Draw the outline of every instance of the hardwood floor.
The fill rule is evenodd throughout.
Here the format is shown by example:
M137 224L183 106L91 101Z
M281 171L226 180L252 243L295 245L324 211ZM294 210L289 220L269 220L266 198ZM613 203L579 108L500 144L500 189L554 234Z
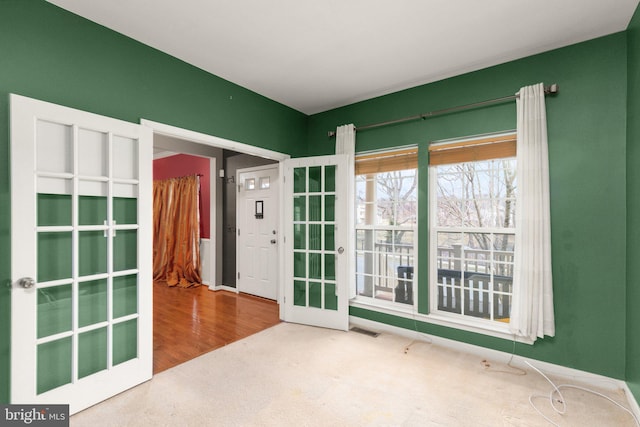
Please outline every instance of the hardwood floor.
M220 347L263 330L280 322L277 302L253 296L225 291L210 291L206 285L195 288L183 288L169 287L158 281L154 286L154 374L165 370Z

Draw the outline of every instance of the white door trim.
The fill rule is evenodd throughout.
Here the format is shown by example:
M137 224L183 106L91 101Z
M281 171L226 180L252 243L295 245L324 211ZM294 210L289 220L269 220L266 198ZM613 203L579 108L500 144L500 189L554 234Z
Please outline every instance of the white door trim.
M154 133L186 140L199 144L213 147L225 149L278 161L281 163L285 160L290 158L290 155L267 149L198 132L142 118L139 124L151 128ZM215 275L216 244L211 244L211 257L212 261L211 274L214 279ZM281 299L284 289L280 283L278 294L278 302L280 306L280 318L283 319L283 305ZM280 267L279 271L282 271L283 245L279 245L278 255L280 260ZM216 209L211 208L211 218L212 224L215 224L216 218ZM282 185L279 189L280 208L282 213L283 200L282 195ZM279 226L281 231L283 226L282 219L282 215L280 215L281 220ZM282 168L280 164L280 182L282 182ZM217 173L211 173L212 179L216 179Z
M251 155L279 161L287 159L291 157L290 155L267 149L206 134L177 127L145 119L141 119L139 124L151 128L155 133L187 140L204 145L231 150Z

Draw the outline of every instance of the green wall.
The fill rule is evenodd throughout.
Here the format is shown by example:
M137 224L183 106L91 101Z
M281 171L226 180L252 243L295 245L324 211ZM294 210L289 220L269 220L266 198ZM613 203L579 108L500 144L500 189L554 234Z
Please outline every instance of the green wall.
M551 192L552 242L556 337L539 340L533 345L518 344L515 351L520 355L621 379L625 378L626 208L626 119L627 59L626 33L613 35L351 105L311 116L309 123L309 150L315 154L331 153L334 142L327 137L327 131L346 123L364 125L513 94L521 87L539 82L560 84L560 94L547 98ZM419 266L419 311L425 313L428 307L427 294L428 225L426 196L428 183L426 145L430 141L516 128L515 102L399 125L359 132L356 139L358 151L420 143ZM512 342L419 322L419 329L432 334L510 352L513 346ZM351 309L353 315L412 329L415 322L362 309Z
M627 32L628 42L628 105L627 118L628 122L627 133L627 229L627 323L626 376L628 384L638 401L640 401L640 266L639 260L640 256L640 170L638 166L640 162L640 6L636 11Z
M326 135L338 125L348 123L362 125L507 95L526 85L539 82L560 84L560 94L547 100L550 151L552 227L556 323L556 337L539 340L533 346L517 344L517 354L617 378L626 378L636 397L640 396L640 269L636 255L640 254L640 174L633 167L640 159L640 107L637 99L640 95L640 19L637 12L628 31L340 108L309 117L67 12L41 0L1 0L0 5L0 235L0 403L9 399L10 283L10 229L8 111L8 93L15 93L133 122L145 118L299 156L331 153L335 142ZM435 140L516 128L514 103L501 105L358 133L358 151L420 143L420 169L426 170L426 143ZM418 322L420 331L508 352L513 348L509 341ZM427 265L427 173L421 173L419 187L421 199L419 224L422 267ZM411 329L414 321L353 308L351 314ZM419 311L427 312L425 273L420 278Z
M0 403L9 400L9 383L10 297L8 285L10 281L10 203L9 186L8 93L15 93L132 122L144 118L298 156L305 153L307 116L178 60L82 18L76 16L41 0L1 0L0 5Z

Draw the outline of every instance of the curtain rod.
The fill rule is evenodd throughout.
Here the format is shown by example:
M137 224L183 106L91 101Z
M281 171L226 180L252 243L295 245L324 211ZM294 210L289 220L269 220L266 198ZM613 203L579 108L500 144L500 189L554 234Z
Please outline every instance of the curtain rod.
M387 121L363 126L356 127L355 130L360 131L396 124L422 119L423 120L436 116L470 109L480 107L501 103L517 99L519 97L519 93L516 94L499 98L448 108L429 112L394 120ZM553 94L557 94L559 90L558 84L551 84L553 85L543 87L545 95ZM328 131L328 137L331 138L336 136L336 131Z

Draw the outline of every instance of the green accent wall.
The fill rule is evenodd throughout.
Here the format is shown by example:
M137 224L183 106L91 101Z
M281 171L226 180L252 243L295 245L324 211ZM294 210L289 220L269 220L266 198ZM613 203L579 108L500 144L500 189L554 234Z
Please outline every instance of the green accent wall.
M9 148L9 92L136 123L143 118L298 156L306 154L307 116L124 36L41 0L1 0L0 5L0 403L9 401L10 341L10 211Z
M534 345L516 344L516 351L519 355L621 379L625 379L626 303L626 199L627 35L623 32L369 100L311 116L309 123L309 151L315 154L330 154L334 145L327 132L342 124L364 125L514 94L520 87L540 82L560 84L560 94L547 99L551 191L552 247L556 328L556 337L538 340ZM427 313L428 266L427 161L426 147L429 141L514 129L516 125L515 102L508 103L387 127L359 132L356 138L358 151L414 144L420 144L419 213L419 312ZM512 342L454 329L418 322L418 328L427 333L508 352L514 347ZM352 307L352 315L409 329L415 328L413 321Z
M640 8L638 8L628 28L627 34L628 42L628 65L627 160L627 302L626 310L627 316L626 378L628 385L638 402L640 399L640 262L640 205L640 150Z

